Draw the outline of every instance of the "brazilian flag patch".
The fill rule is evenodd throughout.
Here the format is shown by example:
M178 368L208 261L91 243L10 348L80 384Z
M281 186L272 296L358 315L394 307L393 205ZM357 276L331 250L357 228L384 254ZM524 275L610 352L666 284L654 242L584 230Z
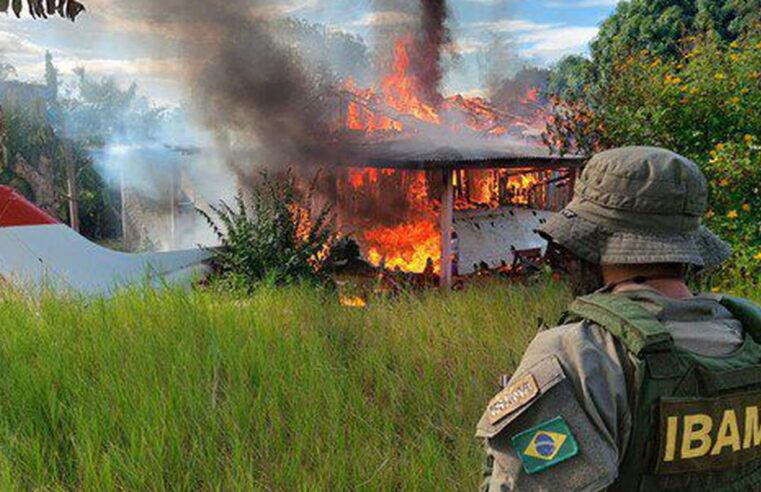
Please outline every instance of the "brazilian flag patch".
M512 440L513 445L522 462L525 472L530 474L539 472L564 461L578 454L578 446L569 428L563 418L559 416L514 436Z

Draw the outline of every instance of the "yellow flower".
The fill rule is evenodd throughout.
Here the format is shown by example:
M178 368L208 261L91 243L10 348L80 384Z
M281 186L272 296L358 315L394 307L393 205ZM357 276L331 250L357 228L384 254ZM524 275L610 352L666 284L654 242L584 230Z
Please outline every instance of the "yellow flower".
M717 80L724 80L726 77L726 75L722 73L718 73L713 77Z
M731 102L736 105L740 102L740 98L736 96L731 99Z
M742 205L742 210L745 212L750 212L750 205L746 203Z
M718 155L716 151L715 150L711 150L710 153L711 157L715 159Z
M661 60L659 57L652 62L650 66L651 68L655 68L661 64Z
M733 54L730 55L730 59L733 61L737 61L739 59L739 55L733 53Z
M761 261L761 252L760 252L758 253L754 256L754 259L757 260Z
M744 142L749 145L753 142L754 138L753 136L749 134L745 134L743 138Z
M735 48L739 47L739 43L737 41L733 41L730 45L731 48Z
M680 88L681 93L682 92L688 92L686 91L690 88L689 87L685 85Z
M728 186L729 182L730 181L726 178L724 178L720 180L719 184L721 187L725 187Z
M718 151L722 151L724 149L725 145L722 143L720 143L716 145L716 150Z
M696 95L699 91L699 89L695 87L691 89L690 92L691 95Z
M728 218L733 220L737 218L739 214L738 213L736 210L732 210L728 212L727 216Z
M678 85L683 80L679 77L675 77L671 79L671 81L674 85Z
M748 88L743 88L741 91L742 95L743 93L744 95L749 93L750 91L750 89Z
M719 293L721 289L718 287L713 287L712 289L711 287L711 292L714 293Z

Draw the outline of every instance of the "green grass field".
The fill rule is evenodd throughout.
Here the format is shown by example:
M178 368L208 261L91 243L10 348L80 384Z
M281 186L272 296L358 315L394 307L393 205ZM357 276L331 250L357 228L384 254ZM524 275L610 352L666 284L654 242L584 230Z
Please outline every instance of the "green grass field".
M568 300L568 293L558 285L527 287L485 285L446 295L431 293L377 302L365 310L341 308L334 295L307 287L260 291L250 299L207 293L135 291L107 301L71 301L49 298L34 303L10 292L0 297L0 490L474 490L480 481L481 449L473 429L485 404L498 389L498 376L511 371L535 332L539 315L554 321Z

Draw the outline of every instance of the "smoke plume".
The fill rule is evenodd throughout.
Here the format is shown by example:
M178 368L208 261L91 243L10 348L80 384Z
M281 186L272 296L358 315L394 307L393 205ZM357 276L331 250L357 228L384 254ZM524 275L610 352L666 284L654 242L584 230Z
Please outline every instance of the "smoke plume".
M401 39L409 39L412 43L409 54L411 59L410 74L416 80L418 96L426 103L437 109L442 101L441 86L444 71L443 56L447 46L451 40L451 34L448 26L449 10L446 0L420 0L413 2L398 0L374 0L373 5L376 13L401 13L409 21L390 24L381 23L375 26L376 36L376 47L381 53L392 54L394 49L394 43Z
M275 0L137 0L131 8L150 27L171 34L178 42L181 57L186 61L191 104L197 111L203 125L214 132L222 146L232 149L229 160L241 174L248 174L257 166L279 167L312 165L321 166L342 160L343 155L357 155L354 149L344 141L339 147L331 136L330 118L335 115L337 83L327 69L308 62L292 44L288 44L279 33L278 19L283 16L282 3ZM441 104L442 54L451 37L448 27L448 8L445 0L420 0L414 3L398 0L374 0L376 12L401 12L408 14L413 23L401 25L399 34L411 37L412 76L417 80L419 96L432 106Z
M336 149L330 145L326 115L330 114L329 101L332 83L328 75L308 65L295 49L278 42L273 15L278 3L262 0L169 0L158 2L141 0L152 15L145 21L171 33L178 39L181 55L188 63L188 83L191 93L191 103L198 111L204 125L216 132L220 141L239 149L252 149L262 165L284 166L302 162L323 163L332 160Z
M443 47L451 41L451 36L446 24L448 11L445 0L421 0L421 30L416 42L416 55L415 74L420 83L422 96L427 103L435 107L439 107L441 100L441 92L440 87L443 73L442 62Z

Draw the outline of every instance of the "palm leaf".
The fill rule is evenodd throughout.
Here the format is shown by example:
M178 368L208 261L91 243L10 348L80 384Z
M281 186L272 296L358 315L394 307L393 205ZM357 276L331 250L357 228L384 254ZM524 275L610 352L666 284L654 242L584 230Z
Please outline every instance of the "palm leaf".
M77 0L27 0L28 11L32 18L46 18L50 15L58 14L60 16L74 21L80 13L86 10L85 6ZM0 12L7 13L10 8L17 17L20 17L23 7L23 0L0 0Z

